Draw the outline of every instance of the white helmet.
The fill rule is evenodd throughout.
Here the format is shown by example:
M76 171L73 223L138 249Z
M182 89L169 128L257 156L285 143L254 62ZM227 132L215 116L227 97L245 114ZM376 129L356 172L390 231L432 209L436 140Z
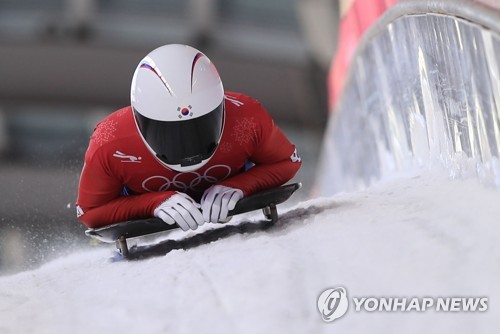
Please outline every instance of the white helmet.
M194 171L207 163L214 154L221 138L225 119L224 102L224 89L217 70L208 57L194 48L184 45L173 44L160 47L149 53L138 65L133 76L131 88L131 103L134 113L137 127L142 138L152 153L165 165L174 170L184 172Z

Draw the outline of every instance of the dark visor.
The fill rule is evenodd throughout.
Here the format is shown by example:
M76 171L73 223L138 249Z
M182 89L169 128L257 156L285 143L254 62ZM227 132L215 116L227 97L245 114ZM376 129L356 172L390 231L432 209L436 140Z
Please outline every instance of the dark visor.
M163 121L153 120L145 117L136 111L134 113L140 130L145 140L154 151L159 159L168 164L173 165L189 166L197 164L206 159L210 158L217 148L221 135L223 124L224 100L219 106L209 113L199 117L184 121Z

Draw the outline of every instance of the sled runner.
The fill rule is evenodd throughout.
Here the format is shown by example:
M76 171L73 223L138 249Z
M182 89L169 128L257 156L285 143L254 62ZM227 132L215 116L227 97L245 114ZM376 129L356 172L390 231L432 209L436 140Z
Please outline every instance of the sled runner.
M178 225L169 225L158 218L151 218L147 219L137 220L123 222L99 228L86 230L85 234L90 237L106 243L116 243L117 249L124 258L128 257L129 252L127 243L127 239L170 230L179 229ZM260 209L262 209L265 217L272 222L276 222L278 219L277 205L284 202L290 198L294 192L301 187L301 183L294 183L257 193L242 199L237 203L234 209L230 211L228 216L232 216Z

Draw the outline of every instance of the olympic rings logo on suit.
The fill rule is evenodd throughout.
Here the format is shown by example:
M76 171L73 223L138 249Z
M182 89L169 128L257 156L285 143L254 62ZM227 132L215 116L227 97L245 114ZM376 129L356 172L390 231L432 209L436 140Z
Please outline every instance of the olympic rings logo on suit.
M194 191L203 191L204 189L197 188L203 181L214 184L225 179L230 175L232 170L229 166L225 165L214 165L206 170L203 174L196 172L190 172L180 173L175 176L172 180L164 176L152 176L146 179L142 183L142 188L149 192L164 191L169 190L172 186L181 191L185 192L189 190ZM222 168L226 170L225 174L222 178L218 178L214 176L216 168ZM157 189L151 189L151 183L156 183L157 179L164 183ZM184 178L191 174L195 176L191 181L185 182L178 179Z

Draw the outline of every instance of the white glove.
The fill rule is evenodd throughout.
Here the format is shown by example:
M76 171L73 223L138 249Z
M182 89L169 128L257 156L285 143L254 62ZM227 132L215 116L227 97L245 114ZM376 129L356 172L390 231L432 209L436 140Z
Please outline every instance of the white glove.
M205 222L200 209L200 205L187 195L183 193L176 193L158 206L154 211L154 215L170 225L177 224L183 231L187 231L189 229L195 230Z
M201 208L204 220L207 222L215 223L226 220L229 211L235 208L236 204L243 196L243 192L239 189L237 189L220 185L214 185L207 189L204 193L201 200Z

